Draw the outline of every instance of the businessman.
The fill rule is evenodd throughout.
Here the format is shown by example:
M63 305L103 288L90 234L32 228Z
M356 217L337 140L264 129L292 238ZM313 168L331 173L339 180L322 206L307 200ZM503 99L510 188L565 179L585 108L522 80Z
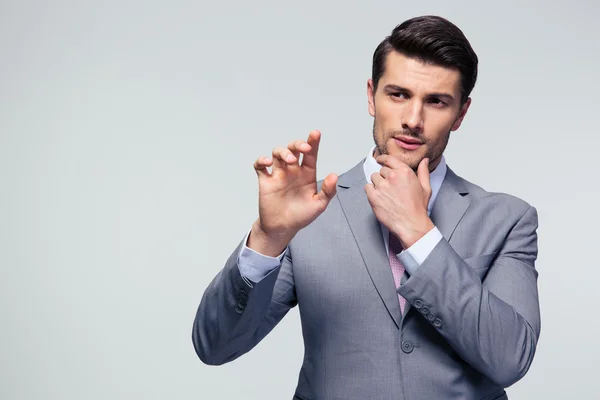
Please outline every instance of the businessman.
M273 150L271 157L259 157L254 164L259 184L259 216L248 232L240 233L240 243L204 293L193 326L192 340L200 360L209 365L228 363L249 351L268 334L293 306L299 305L305 351L294 399L395 399L418 400L447 399L508 399L504 389L522 378L531 366L540 332L540 318L535 263L537 256L537 209L512 195L488 192L453 173L443 155L451 132L458 130L471 104L470 94L476 82L478 58L460 29L442 17L426 16L411 19L397 26L374 51L371 79L367 83L368 110L373 119L374 146L358 164L340 176L331 173L321 181L316 180L317 157L321 134L313 130L306 141L298 140Z

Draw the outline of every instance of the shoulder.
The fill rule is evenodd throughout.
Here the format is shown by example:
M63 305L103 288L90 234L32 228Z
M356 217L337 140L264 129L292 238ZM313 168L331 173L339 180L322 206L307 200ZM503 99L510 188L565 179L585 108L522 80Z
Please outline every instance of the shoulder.
M527 213L537 214L537 212L534 206L524 199L509 193L503 192L491 191L487 190L483 187L455 174L449 167L448 169L447 178L456 179L468 192L471 205L485 212L490 212L497 216L505 216L511 219L515 218L519 219Z

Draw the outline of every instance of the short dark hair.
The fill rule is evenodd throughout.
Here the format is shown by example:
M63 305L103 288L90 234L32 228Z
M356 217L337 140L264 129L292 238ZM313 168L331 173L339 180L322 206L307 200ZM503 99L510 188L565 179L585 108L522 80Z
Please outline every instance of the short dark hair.
M387 55L394 50L406 56L437 65L457 69L461 75L461 102L465 103L475 85L477 77L478 58L462 31L455 25L443 17L429 15L412 18L395 27L389 36L384 39L378 46L373 54L372 77L375 92L381 76L384 74Z

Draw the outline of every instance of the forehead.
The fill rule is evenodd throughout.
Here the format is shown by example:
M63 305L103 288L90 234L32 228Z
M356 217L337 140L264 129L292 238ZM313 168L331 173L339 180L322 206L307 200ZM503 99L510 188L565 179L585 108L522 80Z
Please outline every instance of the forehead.
M419 94L434 93L448 93L457 96L460 92L460 73L457 69L445 67L421 61L415 58L411 58L392 50L387 56L384 73L380 79L378 87L383 87L388 84L400 86Z

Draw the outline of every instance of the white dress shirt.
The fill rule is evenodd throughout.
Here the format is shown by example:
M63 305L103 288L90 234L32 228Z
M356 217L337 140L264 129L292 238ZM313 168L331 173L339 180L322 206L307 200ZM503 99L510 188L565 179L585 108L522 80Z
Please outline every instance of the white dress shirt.
M240 250L238 257L238 265L241 275L250 287L252 282L257 283L270 273L271 271L279 266L287 248L277 257L272 257L263 255L251 249L244 245ZM397 255L409 275L413 273L424 261L442 238L441 232L435 227L410 247ZM435 170L430 173L430 182L432 190L432 194L428 204L428 215L430 214L446 174L447 168L444 156ZM368 183L371 183L371 175L376 172L379 172L382 166L378 164L373 156L375 146L373 146L366 159L363 165L365 177ZM387 250L388 247L389 233L387 227L380 223L382 236ZM246 245L250 230L245 238Z

